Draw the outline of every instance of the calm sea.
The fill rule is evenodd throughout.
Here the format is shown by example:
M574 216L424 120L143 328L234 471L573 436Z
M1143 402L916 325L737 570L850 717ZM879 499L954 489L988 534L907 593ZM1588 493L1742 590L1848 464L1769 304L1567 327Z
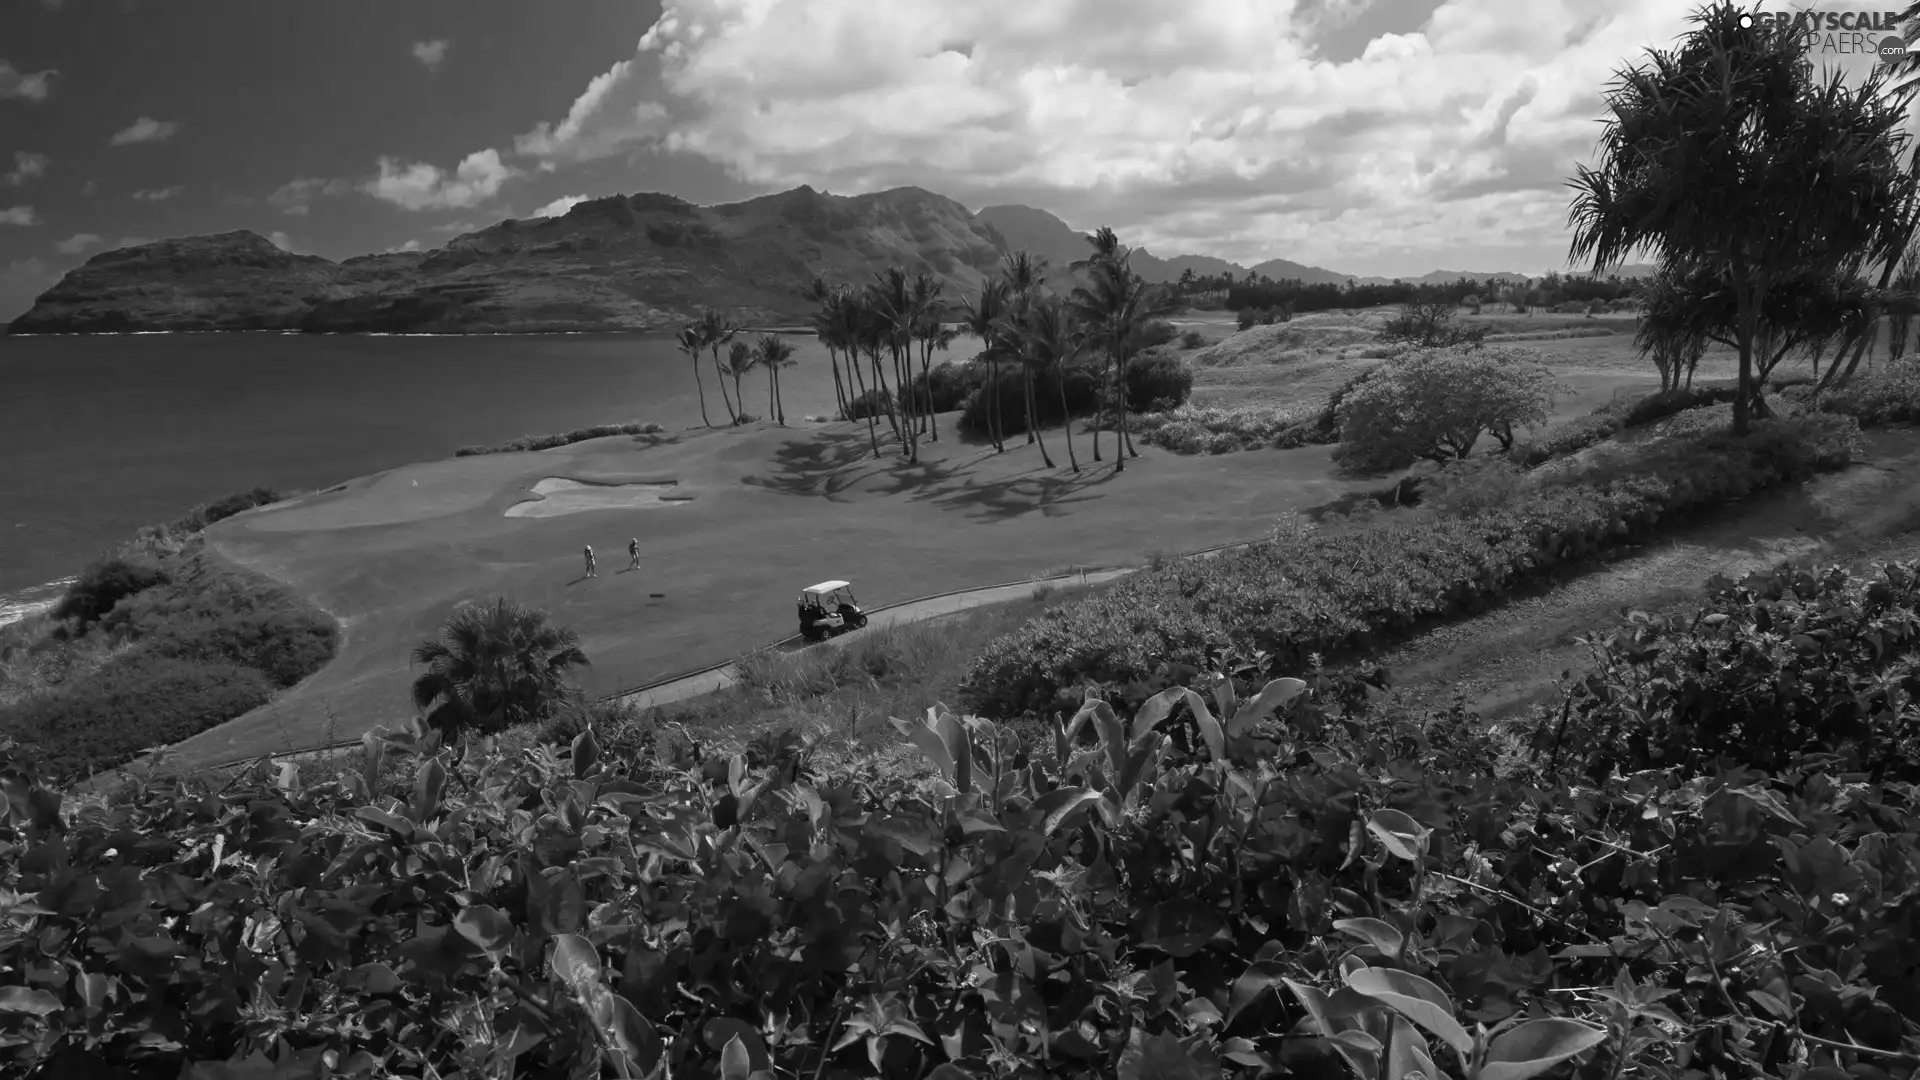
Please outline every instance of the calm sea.
M663 422L670 430L701 422L692 367L666 334L463 337L312 336L292 334L131 335L0 338L0 617L52 597L58 582L144 525L174 519L197 503L256 486L292 491L315 489L414 462L448 457L461 446L614 422ZM789 419L831 411L834 393L824 350L811 336L794 336L799 364L782 374L783 397ZM755 372L743 380L749 412L766 412L766 377ZM710 416L726 420L711 363L702 370Z

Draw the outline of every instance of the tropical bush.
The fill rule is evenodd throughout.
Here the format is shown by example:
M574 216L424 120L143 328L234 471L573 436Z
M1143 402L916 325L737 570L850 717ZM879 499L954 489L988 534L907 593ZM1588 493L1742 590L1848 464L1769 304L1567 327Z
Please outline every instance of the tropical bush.
M116 555L101 559L86 566L49 611L56 620L72 620L76 631L83 632L126 598L166 581L166 573L154 560L142 558L129 558Z
M987 433L989 394L998 395L997 421L1002 434L1017 434L1027 430L1026 388L1019 370L1004 365L992 383L984 385L968 399L956 423L963 433L984 437ZM1066 419L1062 414L1061 393L1064 382L1066 406L1073 417L1088 416L1098 411L1100 395L1099 375L1090 367L1069 367L1062 376L1051 371L1036 373L1032 376L1032 389L1039 423L1044 426L1060 423Z
M1695 387L1660 391L1641 397L1619 397L1534 439L1517 442L1508 453L1509 459L1528 469L1551 459L1563 457L1599 443L1623 430L1647 425L1683 412L1733 401L1736 390L1732 384L1702 384Z
M1337 408L1341 442L1334 459L1350 469L1388 472L1423 458L1439 461L1467 457L1482 435L1492 433L1504 449L1512 447L1514 428L1544 423L1550 412L1555 390L1551 374L1529 353L1517 349L1452 347L1418 350L1390 361L1370 373L1371 377L1345 395Z
M1184 349L1191 350L1200 348L1207 344L1207 338L1199 331L1190 330L1181 335L1181 344Z
M1194 379L1191 368L1177 355L1153 353L1134 357L1125 368L1124 387L1128 410L1134 413L1161 411L1182 405L1190 398Z
M1850 747L1874 780L1920 781L1920 715L1907 690L1920 675L1920 563L1884 564L1863 580L1836 566L1820 571L1790 563L1770 571L1708 581L1706 605L1691 614L1656 616L1636 611L1617 632L1580 639L1595 652L1595 670L1572 685L1557 721L1542 725L1538 739L1549 754L1594 776L1661 767L1699 773L1720 748L1738 747L1742 763L1770 771L1785 770L1800 756Z
M1410 631L1428 620L1480 610L1524 581L1650 534L1686 512L1714 507L1764 488L1850 463L1858 430L1849 419L1815 415L1776 419L1759 424L1746 440L1707 432L1663 440L1626 465L1566 475L1486 512L1450 519L1419 511L1393 511L1365 529L1340 533L1297 528L1255 545L1132 575L1101 596L1062 605L985 648L971 666L962 699L974 710L998 716L1046 712L1081 685L1123 683L1148 676L1158 661L1196 663L1206 649L1223 643L1262 650L1283 667L1299 668L1313 655L1338 656Z
M1920 359L1906 357L1886 362L1875 370L1858 374L1846 384L1822 395L1819 405L1822 410L1855 418L1863 428L1892 423L1911 423L1920 420Z
M1320 410L1270 406L1204 407L1189 404L1167 411L1143 414L1133 420L1133 430L1142 441L1177 453L1222 453L1262 447L1290 448L1315 441Z
M337 650L337 625L324 612L271 579L223 564L195 547L154 564L159 581L119 599L90 622L69 628L64 639L49 640L38 648L72 652L85 663L58 680L29 687L0 703L0 736L10 735L42 756L45 768L55 775L80 775L120 765L150 748L194 735L260 706L275 690L293 685L329 662Z
M454 456L464 456L544 450L592 439L623 435L657 435L666 431L660 423L632 423L599 425L557 434L529 435L498 444L465 446L457 450Z
M1495 744L1461 717L1370 716L1356 684L1319 674L1266 681L1225 653L1215 666L1134 694L1119 708L1091 700L1036 741L938 707L898 727L926 764L909 772L818 769L800 739L768 738L729 758L669 737L608 752L590 730L569 746L452 760L424 730L369 736L358 768L312 783L295 764L238 778L224 790L162 778L104 799L73 800L0 749L10 797L0 808L6 1070L15 1075L240 1076L777 1076L1128 1080L1291 1075L1525 1080L1549 1074L1762 1077L1881 1076L1920 1040L1920 982L1906 910L1920 883L1913 790L1863 774L1852 751L1790 761L1773 777L1728 762L1698 776L1675 768L1572 785L1549 773L1488 774Z
M418 671L411 688L412 701L428 728L453 740L467 733L493 734L515 726L542 723L581 696L567 678L574 669L590 665L575 631L550 624L545 612L497 598L490 604L461 603L446 617L437 636L417 643L410 657Z

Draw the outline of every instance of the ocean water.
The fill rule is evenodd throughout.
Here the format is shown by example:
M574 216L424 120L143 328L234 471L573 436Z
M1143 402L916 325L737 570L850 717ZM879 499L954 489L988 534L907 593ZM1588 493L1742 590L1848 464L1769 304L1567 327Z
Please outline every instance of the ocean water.
M86 562L149 524L175 519L196 504L260 485L287 491L312 490L414 462L450 457L459 447L608 423L658 422L673 430L702 422L692 366L667 334L522 335L481 337L331 336L267 333L0 337L0 624L47 603ZM825 351L813 337L793 336L798 364L782 373L782 395L789 420L832 411L833 390ZM742 381L747 410L757 415L767 411L767 379L755 372ZM724 424L726 415L710 360L702 360L708 413Z

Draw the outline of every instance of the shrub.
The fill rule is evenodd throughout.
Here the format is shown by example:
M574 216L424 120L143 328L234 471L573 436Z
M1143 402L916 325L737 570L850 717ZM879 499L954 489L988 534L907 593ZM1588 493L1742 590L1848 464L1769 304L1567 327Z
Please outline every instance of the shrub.
M1571 685L1562 720L1537 732L1543 750L1596 776L1654 768L1678 768L1690 775L1701 771L1723 750L1737 746L1742 763L1770 771L1785 769L1800 755L1852 748L1877 778L1920 779L1920 731L1912 723L1911 708L1888 697L1888 688L1920 682L1920 563L1881 565L1864 581L1837 567L1821 572L1789 563L1770 571L1748 574L1736 582L1718 576L1708 583L1707 605L1694 612L1656 617L1636 612L1623 629L1590 639L1599 663L1593 676ZM1685 687L1685 693L1658 693L1660 687Z
M1172 322L1162 319L1156 319L1148 322L1142 326L1133 343L1135 351L1149 349L1168 344L1175 340L1179 332Z
M1334 459L1349 468L1379 472L1400 468L1422 458L1440 461L1466 457L1483 433L1492 432L1504 448L1511 448L1514 427L1544 423L1550 411L1555 389L1550 373L1527 352L1503 348L1455 348L1419 350L1386 363L1372 377L1345 395L1337 408L1341 442Z
M275 689L265 674L241 664L170 656L137 649L114 658L84 680L65 687L62 692L36 696L0 708L0 732L26 743L50 774L76 779L127 762L146 749L181 741L215 724L241 715L267 702Z
M1317 433L1319 409L1285 409L1271 406L1201 407L1188 404L1171 410L1139 416L1133 428L1142 441L1178 453L1217 453L1265 447L1289 448L1314 442Z
M498 444L461 447L454 456L470 456L499 453L521 452L545 450L592 439L623 435L658 435L666 430L660 423L634 423L600 425L558 434L530 435Z
M1003 367L993 387L999 402L999 423L1002 434L1018 434L1027 430L1025 393L1020 373ZM1099 389L1097 373L1086 367L1068 368L1064 377L1068 408L1074 417L1092 415L1098 409ZM1060 395L1060 377L1050 371L1033 376L1033 390L1039 421L1043 426L1062 422ZM956 423L963 433L983 437L987 430L987 406L989 390L985 386L970 397Z
M1247 308L1238 312L1236 323L1238 330L1244 331L1260 324L1259 314L1255 309Z
M1143 413L1156 408L1163 409L1176 407L1185 403L1191 395L1194 378L1190 367L1177 355L1149 354L1132 358L1125 369L1125 395L1129 412Z
M77 576L51 610L52 617L58 620L74 620L78 632L84 632L108 613L122 600L167 581L169 577L160 566L148 560L111 556L90 564Z
M985 648L970 667L964 698L971 708L996 715L1046 711L1062 691L1086 682L1109 683L1144 678L1160 659L1193 664L1209 648L1224 644L1261 649L1277 665L1299 667L1313 654L1333 655L1372 644L1380 635L1405 633L1423 620L1477 609L1565 559L1582 559L1649 533L1680 514L1730 501L1819 469L1842 468L1850 461L1859 429L1843 418L1808 416L1759 421L1746 441L1718 432L1663 441L1629 467L1607 476L1571 474L1485 512L1449 520L1418 512L1384 517L1373 527L1350 533L1295 532L1261 544L1130 576L1099 597L1062 605Z
M1886 363L1876 370L1856 377L1846 385L1828 392L1821 398L1819 406L1822 411L1853 417L1863 427L1872 427L1890 423L1920 423L1920 359L1905 357Z
M1207 338L1199 331L1189 330L1182 335L1181 340L1182 348L1188 350L1199 349L1207 344Z

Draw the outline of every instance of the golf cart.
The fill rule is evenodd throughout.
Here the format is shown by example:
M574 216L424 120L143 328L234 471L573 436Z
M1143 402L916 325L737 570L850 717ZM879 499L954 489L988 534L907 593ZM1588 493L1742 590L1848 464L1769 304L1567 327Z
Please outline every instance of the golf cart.
M799 596L799 619L801 636L809 642L816 642L830 636L865 627L869 620L855 601L847 581L831 580L808 587Z

